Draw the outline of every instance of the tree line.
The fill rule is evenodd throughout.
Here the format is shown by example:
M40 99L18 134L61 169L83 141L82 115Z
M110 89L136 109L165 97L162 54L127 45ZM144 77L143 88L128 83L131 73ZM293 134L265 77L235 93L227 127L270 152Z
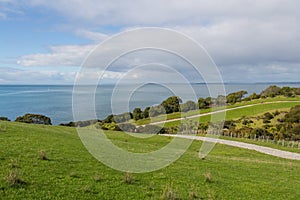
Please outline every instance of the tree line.
M249 101L257 99L273 98L277 96L294 97L300 95L300 88L282 87L283 88L273 85L264 90L259 94L253 93L247 96L248 92L244 90L239 91L231 93L226 96L219 95L218 97L214 98L210 97L202 98L198 98L198 102L188 101L183 103L180 97L174 96L169 97L162 102L161 104L149 107L147 107L143 110L140 108L134 108L132 112L127 112L122 114L116 115L111 114L101 121L105 123L109 123L113 122L118 123L122 123L128 121L132 119L136 121L164 114L168 114L178 112L187 112L192 110L203 109L207 109L213 106L219 106L232 105L239 102L245 101Z
M128 112L120 114L112 114L101 120L96 119L76 122L63 123L59 125L66 126L88 126L95 123L100 122L103 124L116 123L123 123L133 120L137 121L142 119L146 119L150 117L153 117L164 114L168 114L178 112L187 112L192 110L203 109L207 109L213 106L220 106L231 105L239 102L246 101L250 101L256 99L273 98L277 96L294 97L300 95L300 88L282 87L283 88L273 85L264 90L259 94L254 93L247 96L248 92L243 90L231 93L226 96L219 95L218 97L214 98L210 97L202 98L198 98L197 102L192 101L188 101L183 103L180 97L174 96L169 97L162 102L158 105L147 107L144 110L140 108L134 108L132 112ZM15 121L18 122L51 125L51 119L43 115L33 114L28 113L23 116L17 117ZM0 117L0 120L10 121L7 117Z

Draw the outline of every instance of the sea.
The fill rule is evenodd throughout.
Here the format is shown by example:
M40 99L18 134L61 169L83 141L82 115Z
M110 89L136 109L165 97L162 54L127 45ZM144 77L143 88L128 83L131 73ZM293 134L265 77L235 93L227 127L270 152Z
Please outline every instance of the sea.
M198 97L206 97L210 96L208 88L220 87L220 83L212 87L206 84L198 84L194 83L189 87L183 84L174 84L165 86L154 84L148 84L141 87L135 87L128 85L116 86L112 84L98 86L81 86L86 88L80 90L88 92L93 91L95 112L98 119L102 119L112 113L117 114L132 110L137 107L143 108L158 104L168 97L175 95L180 97L184 101L191 100L195 101ZM72 102L75 95L73 85L0 85L0 116L8 117L12 122L16 117L21 116L27 113L42 114L51 118L52 124L57 125L61 123L67 123L74 120L73 115ZM300 83L253 83L249 84L233 83L228 83L224 85L226 94L241 90L246 90L250 95L254 92L259 93L266 88L271 85L296 87L300 87ZM90 120L82 118L81 120ZM87 88L92 87L92 90Z

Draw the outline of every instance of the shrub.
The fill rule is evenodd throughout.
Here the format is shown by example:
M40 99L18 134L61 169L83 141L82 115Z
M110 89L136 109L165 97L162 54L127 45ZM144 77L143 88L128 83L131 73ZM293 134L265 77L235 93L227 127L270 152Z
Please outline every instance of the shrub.
M128 184L132 184L134 182L134 178L132 174L128 172L127 171L124 175L124 182Z
M101 176L97 173L94 177L94 181L96 182L100 182L101 180Z
M137 132L141 133L152 134L162 134L166 133L166 130L162 127L154 125L145 125L144 127L142 126L137 129Z
M208 172L204 174L205 178L205 182L212 182L212 177L210 172Z
M67 123L62 123L58 125L60 126L64 126L71 127L75 127L75 122L71 122Z
M268 112L264 114L264 119L269 120L273 119L275 117L269 112Z
M277 109L273 114L275 116L281 115L280 114L280 113Z
M175 191L173 191L171 187L166 187L168 188L164 189L162 194L161 199L170 200L175 200L180 199L177 195Z
M191 110L196 110L197 108L197 104L195 102L191 101L187 101L186 103L180 105L181 107L181 111L183 112L187 112Z
M35 114L26 114L23 116L17 117L15 121L18 122L26 123L37 124L52 125L51 123L51 119L50 118L43 115Z
M0 117L0 121L12 121L6 117Z
M298 105L290 109L290 112L286 114L284 118L283 119L284 122L295 123L299 123L300 121L300 105Z
M95 119L91 120L82 121L74 122L76 123L72 122L70 122L69 125L73 125L73 123L75 124L74 125L74 126L79 127L85 127L95 124L99 122L99 120Z
M271 123L271 121L267 119L263 119L263 123L267 124L270 123Z
M25 184L25 181L22 180L21 175L19 172L15 171L9 171L9 172L5 178L6 182L12 187L15 187Z
M44 160L48 160L48 158L46 152L43 150L42 149L39 153L39 159Z
M11 160L9 166L11 169L18 168L18 166L17 161L13 160Z
M122 130L126 132L131 132L135 131L136 127L135 125L128 123L124 124L119 124L118 127Z
M194 189L191 189L190 193L189 191L189 199L199 199L197 194Z

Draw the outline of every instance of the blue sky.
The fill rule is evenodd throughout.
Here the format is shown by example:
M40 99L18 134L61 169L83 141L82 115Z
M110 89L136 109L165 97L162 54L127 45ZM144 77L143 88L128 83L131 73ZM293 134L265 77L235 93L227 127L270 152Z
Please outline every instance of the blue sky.
M57 1L35 0L0 0L0 84L72 84L83 60L94 47L100 42L119 32L139 27L158 27L174 29L188 35L203 45L216 63L225 81L232 82L300 81L300 25L299 0L262 0L258 1L238 0L223 1L219 0L206 1L202 0L178 0L166 1L156 0L124 1L118 0L114 1L106 0L63 0ZM107 77L108 82L119 76L112 71Z

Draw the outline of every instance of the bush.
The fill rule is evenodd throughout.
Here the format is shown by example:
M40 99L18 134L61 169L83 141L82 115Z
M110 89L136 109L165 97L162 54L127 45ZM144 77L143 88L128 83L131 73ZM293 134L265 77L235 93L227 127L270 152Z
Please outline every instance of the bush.
M171 189L173 188L170 187L168 187L164 189L162 194L161 199L171 200L175 200L180 199L177 195L175 191Z
M267 119L263 119L263 123L267 124L270 123L271 123L271 121Z
M187 101L186 103L182 104L181 105L181 111L183 112L187 112L192 110L196 110L197 108L197 104L195 102L191 101Z
M265 129L260 128L256 128L254 129L253 129L251 133L252 135L261 136L266 136L271 134Z
M9 171L9 172L5 178L6 182L12 187L15 187L20 186L26 183L25 182L25 181L22 180L21 175L19 172L14 170L15 171Z
M290 111L288 114L287 113L283 119L284 122L295 123L299 123L300 121L300 105L298 105L290 109Z
M49 125L53 125L51 124L51 120L50 118L43 115L35 114L26 114L23 116L17 117L15 121L18 122L34 124L40 124Z
M132 184L134 182L134 178L132 174L128 172L127 171L124 175L124 182L128 184Z
M0 117L0 121L12 121L6 117Z
M62 123L58 125L60 126L64 126L71 127L75 127L75 122L71 122L67 123Z
M264 119L269 120L273 119L275 117L269 112L268 112L264 114Z
M205 182L212 182L212 177L210 172L208 172L204 174L205 178Z
M146 125L143 127L144 126L138 127L137 132L141 133L152 134L162 134L166 133L166 131L163 127L152 125Z
M135 125L128 123L124 124L120 124L118 125L119 129L124 131L127 132L131 132L135 131L136 127Z
M39 153L39 159L44 160L48 160L48 158L46 152L43 150L42 149Z

